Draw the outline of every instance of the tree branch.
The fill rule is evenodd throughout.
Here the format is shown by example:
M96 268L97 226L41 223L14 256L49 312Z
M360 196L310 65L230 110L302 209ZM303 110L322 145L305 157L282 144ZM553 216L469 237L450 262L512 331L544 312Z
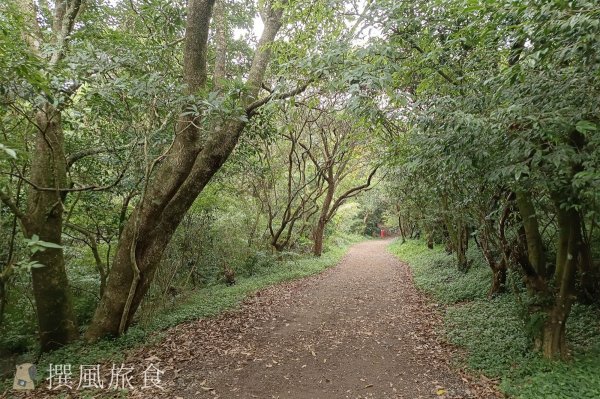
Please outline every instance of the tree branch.
M116 180L112 183L108 185L102 186L93 185L89 186L74 188L42 187L34 183L30 180L19 174L9 173L7 174L20 179L38 191L57 191L66 193L73 192L90 191L95 192L100 191L104 191L114 187L122 180L127 169L127 165L120 173Z
M246 112L249 117L253 116L258 108L264 105L272 100L277 100L289 98L299 94L305 91L314 80L312 79L304 84L294 89L287 92L276 94L272 94L261 99L255 101L246 107Z
M10 210L17 218L21 220L25 218L25 216L23 212L19 209L15 202L13 202L9 195L2 190L0 190L0 199Z
M74 224L67 222L64 226L83 234L87 239L87 241L84 240L90 248L94 257L95 262L97 271L100 275L101 281L100 294L102 297L105 287L107 274L105 265L99 253L98 246L96 242L96 238L92 232L84 228Z
M404 38L410 45L411 47L421 54L425 54L425 50L424 50L416 43L411 39L409 38ZM458 84L447 74L442 70L438 68L435 68L435 71L446 80L450 83L454 85ZM397 29L395 29L394 32L397 35L401 37L403 36L401 32Z
M123 150L129 148L132 144L128 144L120 146L113 148L105 148L107 147L99 148L90 148L76 152L68 156L66 161L67 170L70 170L74 163L86 157L99 154L106 153L113 151L118 151ZM140 141L133 144L133 145L141 145Z
M362 185L350 189L341 195L334 203L330 211L328 217L328 221L336 211L342 204L345 200L357 194L361 191L369 187L371 184L372 179L377 171L381 165L377 165L371 172L368 177L366 182Z

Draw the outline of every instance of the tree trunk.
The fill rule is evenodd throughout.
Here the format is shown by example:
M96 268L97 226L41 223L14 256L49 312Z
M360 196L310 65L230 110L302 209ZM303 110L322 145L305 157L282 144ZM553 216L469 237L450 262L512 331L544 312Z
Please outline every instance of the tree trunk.
M322 255L324 238L325 224L322 220L319 220L316 227L314 231L314 239L313 254L316 256L320 256Z
M543 354L547 358L553 358L560 357L564 359L568 357L568 352L566 342L566 322L575 298L575 279L577 268L577 263L582 243L581 236L581 224L578 212L572 209L568 210L562 209L560 203L556 202L559 232L556 260L555 281L558 292L553 306L550 310L543 332L542 343Z
M450 255L454 252L456 247L454 241L454 239L452 238L449 230L450 226L445 222L442 227L443 227L442 231L442 235L444 242L444 247L446 254Z
M401 242L402 244L406 242L406 235L404 230L401 216L398 217L398 222L399 230L401 237Z
M181 122L174 142L154 176L149 182L140 203L127 222L117 247L106 290L98 306L86 334L86 340L93 341L108 335L116 336L122 334L130 325L134 315L148 289L167 246L181 220L205 186L224 163L236 145L245 123L239 119L214 122L211 133L205 142L201 142L202 133L197 127L203 122L197 118ZM184 62L184 78L191 94L197 92L206 84L206 49L208 34L208 26L215 0L193 0L188 3L188 14ZM282 8L273 9L269 7L264 15L265 25L247 80L248 91L244 101L249 105L258 94L270 56L270 46L281 25Z
M467 257L468 244L469 232L468 227L461 221L457 230L456 238L457 240L457 245L456 252L457 256L458 268L461 271L466 272L469 270L470 264Z
M600 274L594 264L590 247L590 243L586 241L587 242L582 242L580 253L580 260L578 269L579 271L579 282L581 289L579 296L580 301L587 304L593 304L600 300Z
M527 248L528 259L530 264L538 275L543 278L549 277L547 273L545 252L541 235L540 233L538 220L532 200L530 191L519 190L515 192L517 205L523 224Z
M313 248L313 254L316 256L322 256L325 229L329 218L331 205L332 203L336 188L333 176L334 176L332 167L328 167L327 191L322 206L318 222L313 234L314 243Z
M543 331L542 348L543 356L549 359L558 358L566 359L568 356L568 352L566 342L566 332L565 323L569 312L564 308L565 304L561 304L557 303L550 311L549 318L545 325Z
M224 162L235 146L243 124L239 122L215 134L206 144L207 148L213 148L213 151L203 151L198 157L188 178L179 185L179 190L171 187L177 183L168 164L185 164L186 159L181 159L177 153L172 154L172 162L165 161L165 167L158 171L152 187L127 223L118 244L105 293L96 311L91 324L86 333L87 340L94 340L106 335L120 335L128 328L137 309L150 285L164 252L178 225L201 191Z
M506 284L507 270L506 265L503 258L497 264L495 268L492 268L493 275L492 284L488 293L488 297L492 297L506 292Z
M215 38L216 46L215 53L216 51L213 79L214 86L220 88L223 82L222 81L226 78L227 48L227 38L228 34L226 14L225 4L224 0L216 0L214 7Z
M492 241L490 237L492 228L491 223L484 218L483 223L483 227L481 231L481 237L479 241L479 246L484 257L493 274L492 279L492 283L487 297L491 297L506 292L506 283L507 271L506 258L502 255L498 261L497 259L496 252L492 248Z
M427 233L427 246L429 249L433 249L434 247L434 234L433 230L432 230Z
M33 184L42 188L56 188L56 190L37 190L33 187L29 192L27 204L28 211L24 223L29 238L36 234L41 240L61 245L63 200L60 189L67 187L66 163L60 112L47 103L43 111L39 111L36 116L37 131L30 178ZM40 342L42 351L49 351L78 339L78 330L66 274L63 249L47 248L32 255L31 261L42 263L44 267L32 269L32 280L38 321Z
M64 149L64 141L60 111L50 104L46 102L35 114L36 135L30 175L30 182L39 189L31 188L27 200L27 213L20 216L24 235L29 238L36 234L40 240L60 245L61 241L64 193L63 189L67 189L67 164ZM68 343L78 338L78 329L68 285L62 248L47 248L32 255L31 260L45 266L32 269L32 282L37 314L41 351L50 351ZM46 59L47 65L43 69L51 75L67 50L67 45L80 9L81 1L56 1L54 5L54 16L50 22L52 33L48 36L43 36L37 18L36 4L30 1L20 1L16 3L22 14L25 34L23 38L31 51L41 61ZM50 53L39 51L45 39L50 39L48 48Z

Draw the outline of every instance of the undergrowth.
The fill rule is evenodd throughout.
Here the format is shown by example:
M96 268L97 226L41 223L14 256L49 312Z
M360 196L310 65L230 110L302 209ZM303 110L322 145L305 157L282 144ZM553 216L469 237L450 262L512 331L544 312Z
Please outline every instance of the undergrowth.
M574 307L567 324L568 341L572 352L572 360L565 362L544 360L539 354L532 351L532 345L523 316L523 308L516 296L511 292L488 300L487 295L491 282L491 273L475 246L468 255L473 262L471 269L466 273L458 271L452 256L446 254L441 246L431 250L421 241L409 241L403 244L396 240L390 247L390 251L410 265L416 286L430 295L437 302L445 304L445 334L449 342L467 350L464 365L476 374L482 373L488 377L501 379L500 388L508 396L524 399L575 399L600 397L600 312L596 308L580 305Z
M262 289L271 285L316 274L338 263L351 243L357 242L361 238L357 236L348 236L338 239L320 258L309 256L297 257L293 259L271 263L254 271L253 275L238 277L235 285L216 284L197 290L186 297L182 302L159 314L151 321L134 325L120 338L103 340L93 344L77 342L36 359L33 354L20 359L20 363L27 362L37 363L38 381L44 381L50 364L72 364L77 370L80 365L92 365L107 362L117 363L123 361L127 350L155 343L162 339L167 329L182 323L202 318L215 316L225 311L236 307L247 297ZM12 386L12 379L0 382L0 393Z

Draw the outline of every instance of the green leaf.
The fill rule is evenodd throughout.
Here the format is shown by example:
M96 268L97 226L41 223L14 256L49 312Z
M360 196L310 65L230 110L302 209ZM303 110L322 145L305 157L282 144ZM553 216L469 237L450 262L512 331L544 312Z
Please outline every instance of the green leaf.
M594 131L598 130L596 124L590 121L584 120L578 121L575 127L577 131L581 133L585 133L589 131Z
M61 245L54 243L43 241L42 242L41 240L37 242L37 246L38 245L45 248L52 248L59 249L63 248Z
M34 254L39 251L43 251L48 248L59 249L64 248L60 245L55 243L40 240L38 234L33 234L30 239L25 239L31 253Z
M6 145L0 144L0 150L1 150L7 154L9 156L14 159L17 159L16 151L5 146Z

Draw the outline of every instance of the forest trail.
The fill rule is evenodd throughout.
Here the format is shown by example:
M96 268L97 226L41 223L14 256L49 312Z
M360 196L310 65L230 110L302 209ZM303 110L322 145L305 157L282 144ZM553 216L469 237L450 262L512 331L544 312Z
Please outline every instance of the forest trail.
M461 398L472 397L468 385L457 373L450 371L445 360L450 356L449 350L438 343L434 331L437 325L435 313L425 299L414 287L409 269L386 250L389 240L373 240L354 245L338 265L320 275L266 289L243 304L242 308L215 319L202 320L172 329L166 340L149 352L162 360L170 356L173 366L167 368L163 381L173 381L168 388L169 397L252 398L410 398Z

